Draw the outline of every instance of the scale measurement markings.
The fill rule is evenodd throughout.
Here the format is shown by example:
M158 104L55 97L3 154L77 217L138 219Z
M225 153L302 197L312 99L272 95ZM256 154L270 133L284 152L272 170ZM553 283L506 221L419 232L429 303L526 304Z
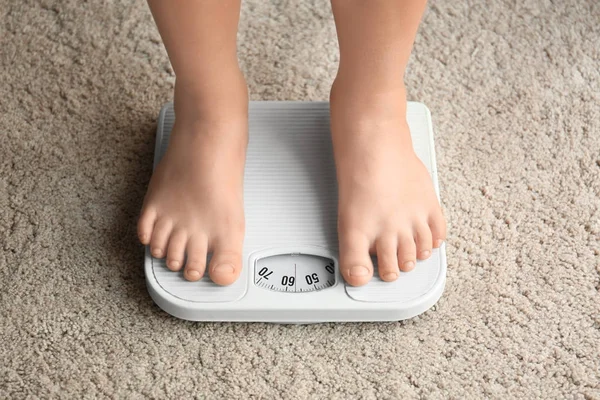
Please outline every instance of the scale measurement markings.
M315 291L319 291L335 285L335 262L329 258L309 254L289 253L261 258L256 261L255 268L255 277L254 281L257 286L269 290L288 293L307 293Z

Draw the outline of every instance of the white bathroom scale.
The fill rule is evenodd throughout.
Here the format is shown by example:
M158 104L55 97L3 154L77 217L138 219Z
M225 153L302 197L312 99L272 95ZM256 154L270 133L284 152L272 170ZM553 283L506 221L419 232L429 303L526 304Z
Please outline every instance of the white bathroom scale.
M243 268L239 279L231 286L220 286L213 283L207 274L198 282L185 281L182 272L172 272L166 267L164 259L153 258L147 247L145 255L145 274L149 293L158 306L175 317L196 321L237 321L305 324L309 323L355 321L396 321L411 318L426 311L436 303L442 294L446 277L445 245L435 250L428 260L419 262L411 272L401 272L396 282L384 282L379 278L376 263L373 279L361 288L345 284L338 267L337 220L337 185L329 128L329 104L325 102L282 102L259 101L249 103L249 142L244 182L246 232L243 253ZM432 127L429 110L421 103L409 102L407 116L416 152L429 171L439 198ZM158 163L167 147L174 120L173 104L168 103L160 111L157 133L154 166Z

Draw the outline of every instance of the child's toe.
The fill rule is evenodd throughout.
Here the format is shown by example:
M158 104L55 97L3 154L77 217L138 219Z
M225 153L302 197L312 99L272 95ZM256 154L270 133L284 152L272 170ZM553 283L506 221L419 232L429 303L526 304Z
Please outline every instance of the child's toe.
M156 219L156 213L154 209L149 209L145 208L141 213L138 223L137 229L138 233L138 237L141 243L145 245L149 245L152 234L153 229Z
M404 272L408 272L414 268L416 264L416 247L414 238L411 233L403 233L405 234L400 234L398 244L398 259L399 269Z
M167 266L170 270L174 271L178 271L182 268L183 264L185 249L187 242L188 236L186 231L182 230L177 230L172 233L169 242L167 254Z
M237 279L241 271L242 265L242 261L241 248L231 248L224 246L216 246L212 256L209 268L209 275L212 281L220 285L230 285Z
M429 258L431 254L432 246L432 236L430 228L427 224L418 224L416 228L415 236L415 240L417 249L417 259L423 260Z
M164 218L158 219L154 227L150 243L150 248L152 256L156 258L163 258L166 254L167 247L170 234L172 230L172 224L170 220Z
M340 270L347 283L353 286L361 286L369 282L373 274L373 267L369 252L369 242L366 236L359 233L345 232L341 231L339 234L340 252Z
M431 219L430 217L429 225L432 237L433 247L436 248L440 247L442 243L446 238L446 223L444 218L440 211L435 214Z
M399 272L397 252L397 241L396 237L392 235L387 235L389 236L382 237L376 242L378 268L379 274L382 280L390 282L395 280L398 278Z
M189 281L197 281L201 279L204 273L206 267L207 253L207 240L205 236L197 234L189 238L187 245L187 258L184 271L184 277Z

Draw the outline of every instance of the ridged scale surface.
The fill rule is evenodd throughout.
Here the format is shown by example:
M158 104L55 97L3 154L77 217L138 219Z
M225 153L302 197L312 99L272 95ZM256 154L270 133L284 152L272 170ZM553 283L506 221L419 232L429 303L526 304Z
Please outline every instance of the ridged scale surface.
M244 260L251 252L273 247L302 245L323 246L337 253L337 190L335 170L329 128L329 111L327 102L250 102L249 131L250 137L245 171L244 194L246 218L246 235L244 247ZM418 267L409 274L402 274L395 283L386 283L379 279L376 270L373 280L363 287L346 287L347 294L356 300L374 302L400 302L412 300L428 290L438 277L440 266L440 255L437 249L428 261L419 263ZM225 302L237 300L243 295L251 279L250 268L246 264L239 280L231 286L221 287L211 282L207 275L199 282L187 282L180 273L174 273L166 268L164 260L153 259L153 269L157 280L164 289L179 298L196 302ZM435 172L432 159L427 112L423 104L409 103L407 119L411 128L415 150L430 172ZM157 139L156 165L166 150L171 129L175 119L171 104L162 114Z

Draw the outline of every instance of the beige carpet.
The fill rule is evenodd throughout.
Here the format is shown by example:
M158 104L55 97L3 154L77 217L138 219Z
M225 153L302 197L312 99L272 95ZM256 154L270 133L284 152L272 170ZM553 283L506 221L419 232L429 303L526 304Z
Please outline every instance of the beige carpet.
M0 1L0 398L262 398L266 399L351 398L557 398L600 399L600 4L596 0L556 1L431 1L416 43L408 76L410 99L425 102L433 112L443 203L450 225L446 292L436 307L417 318L402 323L281 326L264 324L192 323L174 319L154 305L145 289L141 246L136 243L135 223L151 170L156 115L162 103L171 99L174 76L144 1ZM338 57L333 21L327 1L254 1L245 1L240 32L240 55L254 99L324 100L334 76Z

